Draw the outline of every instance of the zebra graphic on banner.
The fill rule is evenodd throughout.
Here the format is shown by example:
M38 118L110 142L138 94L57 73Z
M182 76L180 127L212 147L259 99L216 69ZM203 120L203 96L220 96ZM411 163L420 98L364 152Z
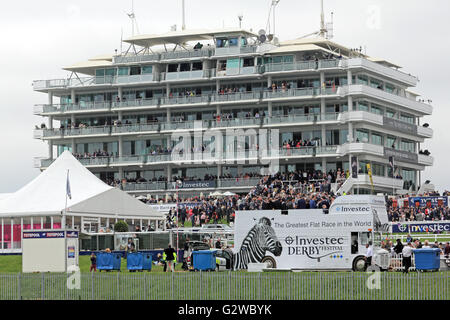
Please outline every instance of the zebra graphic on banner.
M257 223L249 232L242 242L239 252L235 253L233 257L233 270L247 269L249 263L258 263L263 262L263 257L264 259L267 250L276 256L280 256L282 252L282 247L280 242L275 234L275 232L271 225L271 220L266 217L262 217Z

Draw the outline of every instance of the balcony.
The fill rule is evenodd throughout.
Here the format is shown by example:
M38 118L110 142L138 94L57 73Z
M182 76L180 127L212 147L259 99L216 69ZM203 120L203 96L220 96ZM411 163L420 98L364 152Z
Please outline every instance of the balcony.
M143 109L148 108L153 109L157 107L161 101L157 98L151 98L149 99L141 99L129 100L118 102L112 102L112 108L115 109L122 109L120 110L129 109Z
M341 156L343 156L349 154L371 154L377 156L383 156L384 154L384 147L382 146L366 143L346 143L337 147L337 153Z
M122 84L141 83L152 82L156 81L156 77L153 76L153 74L142 74L140 75L135 75L119 76L115 77L112 83L117 84Z
M59 129L43 129L43 138L67 138L83 136L103 136L110 135L111 130L110 126L102 126L98 127L77 128Z
M287 100L296 99L299 97L304 97L309 99L313 97L321 96L326 95L338 95L339 88L327 88L323 89L319 88L298 88L296 89L281 89L270 91L264 91L263 98L265 100L271 100L280 99Z
M207 78L209 74L206 70L196 70L194 71L172 72L165 72L161 73L161 81L171 81L186 80L190 80Z
M233 93L217 94L211 95L211 102L212 104L216 103L220 104L225 103L241 103L245 102L247 103L258 102L262 97L262 91L254 91L250 92L239 92Z
M362 58L353 58L351 59L347 59L343 60L343 66L349 69L363 69L374 72L374 73L379 74L397 81L401 81L408 86L417 86L417 78L413 76L400 71L366 59Z
M433 129L429 128L430 127L417 126L417 134L422 137L427 138L432 138L433 136Z
M184 191L199 189L214 189L218 188L223 189L242 189L242 188L246 189L251 188L255 186L259 183L260 178L236 178L234 179L224 179L201 181L187 181L184 183L182 188L177 190ZM154 182L131 183L127 183L121 186L123 190L129 192L165 191L172 191L176 190L175 186L175 182L154 181Z
M243 46L241 47L237 46L234 46L230 47L224 47L218 48L216 47L214 55L215 57L222 56L238 55L255 53L257 50L257 46Z
M260 66L250 66L246 67L228 68L227 68L223 70L211 69L214 70L211 75L211 77L219 77L217 78L226 77L236 76L247 75L257 75L263 73L263 68Z
M433 166L434 160L435 159L431 156L424 155L422 154L418 154L418 163L425 166Z
M206 58L210 57L214 55L214 50L212 47L211 49L191 50L180 50L169 52L164 52L160 54L160 60L166 60L181 59L202 58Z
M278 72L293 71L310 70L314 70L318 67L316 62L314 61L300 61L302 62L284 63L276 63L266 64L262 66L262 69L264 73Z
M147 133L155 133L159 132L161 126L157 123L149 123L147 124L128 124L117 126L112 126L111 129L111 135L129 135Z
M172 105L174 106L179 105L203 104L208 104L210 100L210 95L203 95L190 96L174 97L162 97L160 100L160 104L165 106Z
M151 54L149 55L143 55L123 56L117 56L113 57L113 63L116 64L138 63L142 63L146 62L157 61L161 58L159 54Z
M343 90L338 90L339 94L343 96L348 94L349 95L353 95L368 96L391 104L398 105L402 106L406 108L412 109L425 115L431 115L433 110L432 106L427 104L398 95L387 92L380 89L375 88L365 85L359 84L354 85L346 86L340 88Z

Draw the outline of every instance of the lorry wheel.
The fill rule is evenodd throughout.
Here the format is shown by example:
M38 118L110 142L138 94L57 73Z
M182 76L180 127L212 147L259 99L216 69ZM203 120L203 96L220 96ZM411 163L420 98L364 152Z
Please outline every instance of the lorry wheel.
M360 272L366 271L365 270L365 261L364 257L360 256L358 257L356 257L353 262L353 271Z
M276 262L274 258L269 256L267 256L263 258L261 262L266 264L268 268L276 268Z

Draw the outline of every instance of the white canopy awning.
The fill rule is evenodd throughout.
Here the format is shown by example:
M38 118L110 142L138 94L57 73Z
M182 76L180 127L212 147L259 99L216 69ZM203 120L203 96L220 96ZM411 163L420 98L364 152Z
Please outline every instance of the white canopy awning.
M61 214L65 208L67 199L67 215L88 216L97 216L122 218L163 219L163 215L152 209L147 205L129 195L125 192L107 185L88 170L77 160L73 156L69 151L65 151L51 166L23 188L0 201L0 216L8 217L21 216L44 216ZM67 175L68 171L71 199L66 197Z

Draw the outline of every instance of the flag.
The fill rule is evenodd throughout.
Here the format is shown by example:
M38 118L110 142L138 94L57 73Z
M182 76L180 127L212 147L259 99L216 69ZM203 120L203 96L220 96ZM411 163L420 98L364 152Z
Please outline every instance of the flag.
M70 198L68 199L71 199L71 191L69 177L69 170L67 173L66 191L66 196Z
M371 166L368 162L368 164L366 164L367 169L371 184L372 190L373 191L374 191L374 187L373 182L372 171Z

